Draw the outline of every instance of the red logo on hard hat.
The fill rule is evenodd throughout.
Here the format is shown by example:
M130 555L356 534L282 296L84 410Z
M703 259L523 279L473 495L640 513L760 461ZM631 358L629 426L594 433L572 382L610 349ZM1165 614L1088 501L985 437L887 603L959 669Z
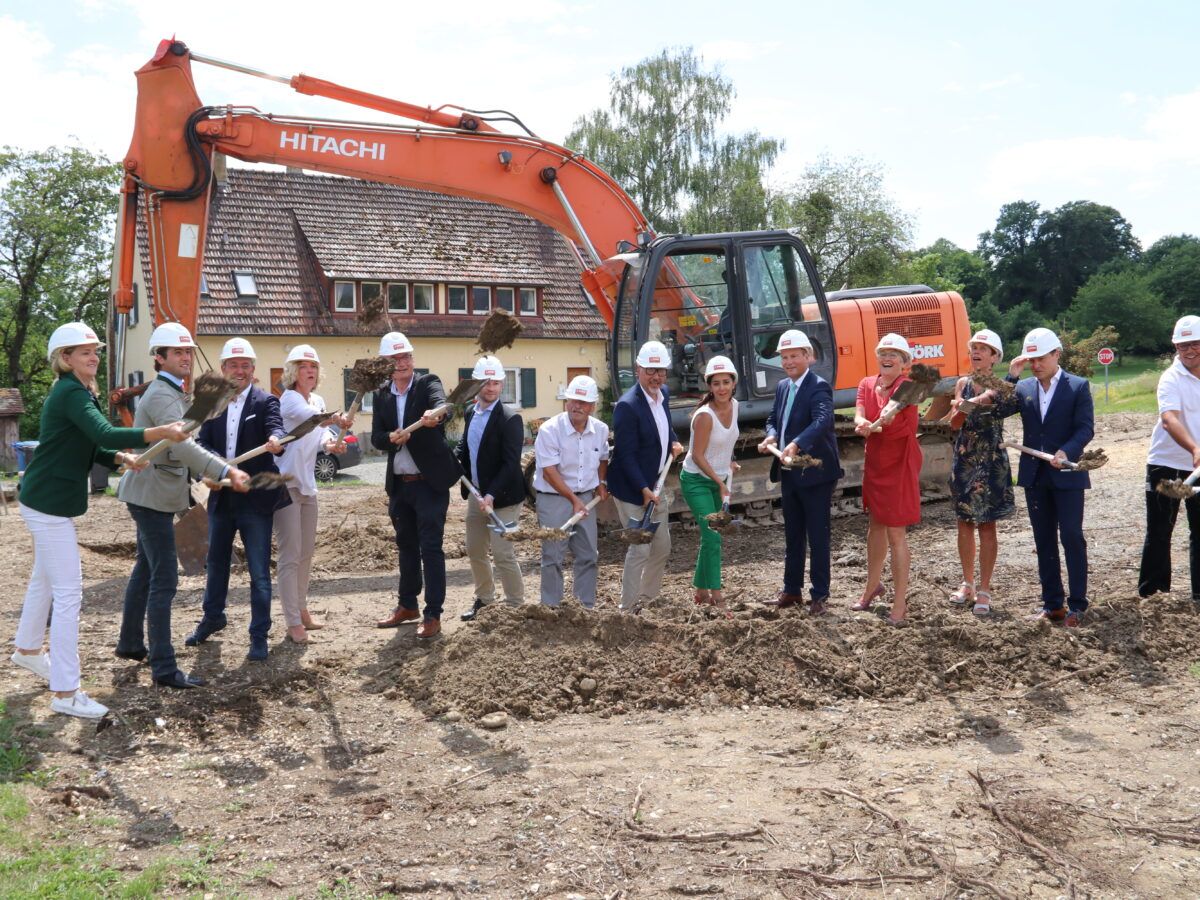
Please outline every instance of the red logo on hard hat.
M489 368L484 370L484 374L487 376L495 376L496 374L494 369Z
M1037 344L1030 344L1025 346L1025 352L1035 352L1038 348Z
M652 363L660 363L661 361L660 357L656 356L650 356L648 360Z
M306 351L303 354L304 357L308 359L315 359L315 353Z
M586 396L587 392L586 389L580 388L576 388L575 393L579 396Z
M403 344L398 343L394 343L393 346L393 350L395 351L399 351L403 349Z
M1181 330L1181 335L1184 336L1191 336L1192 334L1192 330L1190 329L1185 329Z
M97 340L96 334L90 331L85 332L86 339L91 340Z
M240 354L244 352L243 348L239 347L234 347L229 351L233 354Z

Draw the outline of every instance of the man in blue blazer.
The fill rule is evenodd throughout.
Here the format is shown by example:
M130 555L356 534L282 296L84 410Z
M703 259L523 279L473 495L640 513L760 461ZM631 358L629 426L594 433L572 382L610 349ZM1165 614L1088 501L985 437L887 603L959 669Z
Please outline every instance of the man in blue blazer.
M1043 607L1037 618L1074 628L1081 624L1087 605L1087 546L1083 531L1084 491L1091 487L1088 473L1062 468L1063 461L1077 461L1094 434L1093 402L1088 380L1060 369L1061 341L1050 329L1036 328L1025 337L1022 353L1012 361L1008 380L1016 383L1017 405L1022 421L1024 446L1054 454L1054 460L1049 463L1024 453L1020 456L1017 485L1024 488L1030 521L1034 532ZM1069 591L1064 598L1058 548L1060 538L1066 559ZM1016 381L1028 364L1033 376Z
M784 332L777 344L786 378L777 385L774 403L766 425L767 436L759 446L760 453L769 453L768 447L782 445L785 458L804 453L819 461L820 465L802 469L783 468L777 458L772 465L770 479L781 483L786 549L783 588L769 604L783 608L803 603L804 570L807 550L811 548L809 613L813 615L824 614L830 594L831 518L832 495L838 481L844 473L840 466L833 423L833 396L830 384L808 369L813 357L812 343L804 332L795 329Z
M683 452L670 421L669 396L665 383L671 360L667 348L659 341L648 341L640 348L636 360L637 383L620 398L615 407L613 416L614 448L607 475L609 493L613 495L621 525L625 527L631 519L641 520L648 502L657 504L651 520L660 524L651 543L629 545L624 565L620 609L635 612L658 595L671 545L667 524L668 510L655 490L659 474L671 459Z
M287 490L283 487L240 494L216 489L208 497L209 543L202 619L184 643L195 646L226 626L226 608L234 534L241 534L251 581L250 596L251 615L249 660L264 661L268 654L267 636L271 625L271 589L270 555L274 511L291 503ZM279 473L273 457L285 451L280 439L285 436L278 398L254 386L255 352L248 341L234 337L225 343L220 359L221 371L239 385L240 390L221 415L204 423L198 433L197 442L210 452L229 460L254 447L268 444L271 452L246 461L241 467L250 476L263 472Z

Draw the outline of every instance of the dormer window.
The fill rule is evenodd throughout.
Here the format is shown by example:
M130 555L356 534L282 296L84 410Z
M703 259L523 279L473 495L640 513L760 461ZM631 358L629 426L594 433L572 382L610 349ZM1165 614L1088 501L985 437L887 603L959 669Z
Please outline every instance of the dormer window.
M255 278L252 272L234 270L233 277L238 300L258 300L258 293Z

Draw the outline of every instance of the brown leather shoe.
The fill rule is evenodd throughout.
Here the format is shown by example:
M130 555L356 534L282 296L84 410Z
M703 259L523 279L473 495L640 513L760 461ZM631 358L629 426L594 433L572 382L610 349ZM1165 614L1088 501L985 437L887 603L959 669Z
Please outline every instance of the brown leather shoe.
M808 612L810 616L823 616L827 611L827 598L811 600L808 607Z
M780 590L774 599L770 600L764 601L765 605L772 606L779 609L783 609L804 603L804 599L802 595L792 594Z
M1068 613L1065 608L1053 609L1043 609L1033 617L1035 621L1045 620L1054 625L1062 625L1066 621Z
M420 614L418 610L409 610L402 607L397 607L390 616L384 619L377 621L376 628L393 628L410 621L415 621L420 618Z
M437 635L441 632L441 626L440 619L425 619L417 627L416 634L418 638L431 638Z

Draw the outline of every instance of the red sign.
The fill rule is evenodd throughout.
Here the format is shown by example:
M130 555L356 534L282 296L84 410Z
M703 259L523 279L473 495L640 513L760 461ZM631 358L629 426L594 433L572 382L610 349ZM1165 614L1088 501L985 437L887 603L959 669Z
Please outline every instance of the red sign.
M1106 366L1111 364L1115 359L1115 352L1109 348L1101 348L1097 354L1097 359L1100 364Z

